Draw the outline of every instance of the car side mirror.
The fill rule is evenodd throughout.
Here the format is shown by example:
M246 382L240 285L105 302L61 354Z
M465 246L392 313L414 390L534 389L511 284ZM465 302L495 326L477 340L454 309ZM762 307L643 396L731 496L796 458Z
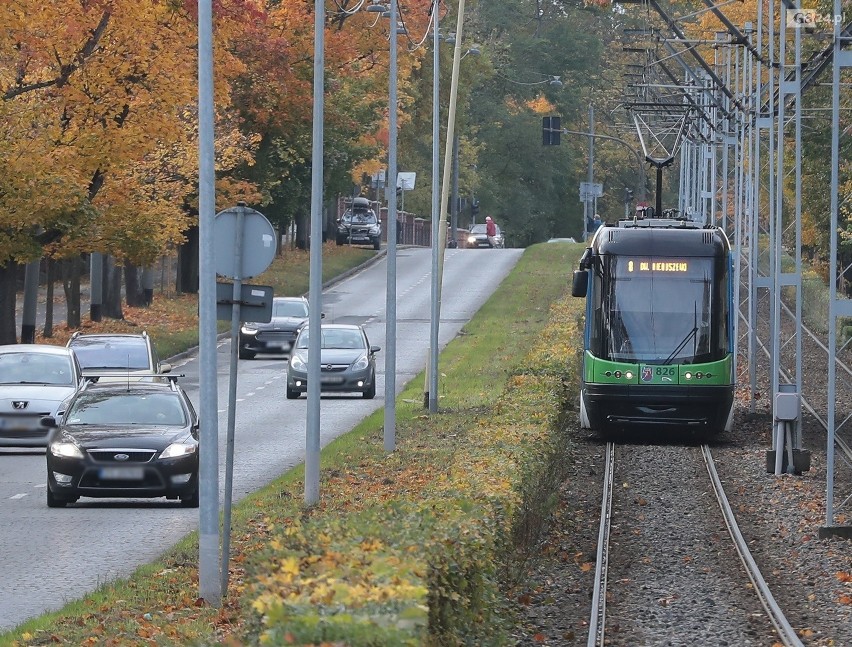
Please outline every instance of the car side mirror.
M55 428L58 426L56 420L53 416L41 417L40 424L43 427L51 428Z
M324 319L326 315L325 314L323 311L321 314L321 319Z
M380 351L381 349L379 346L373 345L370 348L370 353L373 354L374 354Z
M171 372L172 368L172 364L165 362L161 362L160 365L160 373L167 373Z
M574 270L573 275L572 292L572 296L577 297L587 297L588 278L589 274L588 271L582 270Z

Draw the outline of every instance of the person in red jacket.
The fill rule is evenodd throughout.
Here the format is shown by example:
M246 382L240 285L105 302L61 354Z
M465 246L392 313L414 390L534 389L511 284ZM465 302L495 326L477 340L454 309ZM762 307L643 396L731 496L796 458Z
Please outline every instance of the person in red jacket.
M496 225L490 216L486 216L486 233L488 241L492 248L497 247L496 240L496 236L497 232Z

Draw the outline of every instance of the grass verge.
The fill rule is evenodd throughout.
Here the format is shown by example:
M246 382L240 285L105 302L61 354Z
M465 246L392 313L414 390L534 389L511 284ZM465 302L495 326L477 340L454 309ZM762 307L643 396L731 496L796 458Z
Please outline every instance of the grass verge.
M0 638L0 644L138 645L247 644L429 645L510 644L511 612L503 593L515 578L517 548L533 540L555 493L566 448L563 412L574 397L577 369L580 304L565 295L568 277L582 247L573 245L538 245L528 249L514 270L486 304L441 354L440 412L429 415L422 408L423 374L407 385L397 406L397 450L388 455L383 449L381 410L322 450L321 503L307 510L302 504L303 474L300 466L242 501L234 510L229 594L219 610L197 601L197 535L189 536L158 562L139 569L133 577L110 584L57 613L33 620Z

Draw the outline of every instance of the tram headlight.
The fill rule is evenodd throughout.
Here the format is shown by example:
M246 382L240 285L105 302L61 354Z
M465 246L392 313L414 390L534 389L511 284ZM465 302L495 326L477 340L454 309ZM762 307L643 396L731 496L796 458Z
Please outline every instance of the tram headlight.
M684 375L685 379L687 380L691 380L693 376L691 372L686 372Z
M633 378L633 373L630 371L626 371L625 374L625 378L629 380Z

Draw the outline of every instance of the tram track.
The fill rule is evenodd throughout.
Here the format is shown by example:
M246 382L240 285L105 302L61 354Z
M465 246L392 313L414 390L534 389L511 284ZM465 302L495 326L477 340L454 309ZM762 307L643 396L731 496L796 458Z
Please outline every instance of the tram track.
M713 644L749 645L774 644L796 647L803 645L777 603L750 552L725 494L708 445L667 447L668 467L678 476L698 465L698 453L717 505L708 502L707 480L700 480L697 473L688 474L676 509L691 510L695 535L678 530L670 533L664 525L655 527L656 532L640 540L642 530L632 529L613 541L612 528L631 524L631 503L643 508L668 502L666 494L652 487L646 492L654 492L660 500L654 501L640 493L637 498L619 496L614 483L623 482L626 489L635 488L641 492L649 483L640 472L629 467L644 449L636 446L618 445L620 460L616 460L616 444L606 443L598 548L587 646L592 647L627 644L652 644L640 633L649 629L656 633L655 622L636 621L636 601L624 605L623 600L634 596L647 608L640 615L646 618L667 615L658 611L659 607L682 607L681 612L707 623L716 640ZM654 589L643 584L637 594L629 591L633 578L629 575L635 561L624 554L643 555L639 561L644 563L653 552L645 542L656 544L656 552L664 551L682 558L668 562L668 595L656 598L660 590L649 596L642 591ZM690 599L679 596L678 591L694 588L679 579L694 577L732 583L731 587L717 587L727 595L727 600ZM741 577L725 571L730 562L729 553L736 552L749 584ZM716 545L705 551L694 540L708 530ZM731 541L723 546L717 526L721 518ZM641 513L636 521L647 521L648 516ZM626 617L619 605L631 608ZM616 591L609 587L611 581L617 584ZM625 630L632 638L624 640ZM758 611L755 602L759 602L762 611ZM657 469L668 471L664 464Z
M548 535L542 540L518 596L527 629L517 634L519 647L568 647L603 644L613 647L689 645L776 646L785 643L744 567L719 504L709 500L716 497L697 445L676 434L638 433L623 436L612 448L599 433L568 424L568 468ZM741 326L733 427L710 439L714 463L744 544L787 621L787 638L809 647L852 645L852 556L844 539L820 537L825 515L827 461L825 433L828 395L826 334L804 327L801 353L798 358L790 309L781 316L779 364L786 369L801 361L802 446L811 452L810 471L776 476L768 463L774 430L769 333L770 304L763 291L757 307L757 341L750 359L743 343L747 329ZM852 348L838 347L835 405L837 455L852 465L848 450L852 436ZM849 522L852 499L843 499L852 489L852 471L846 465L836 473L841 524ZM597 555L604 529L609 536L605 555ZM749 391L749 360L755 368L755 392ZM613 500L608 512L603 508L607 495ZM785 372L781 382L793 380Z

